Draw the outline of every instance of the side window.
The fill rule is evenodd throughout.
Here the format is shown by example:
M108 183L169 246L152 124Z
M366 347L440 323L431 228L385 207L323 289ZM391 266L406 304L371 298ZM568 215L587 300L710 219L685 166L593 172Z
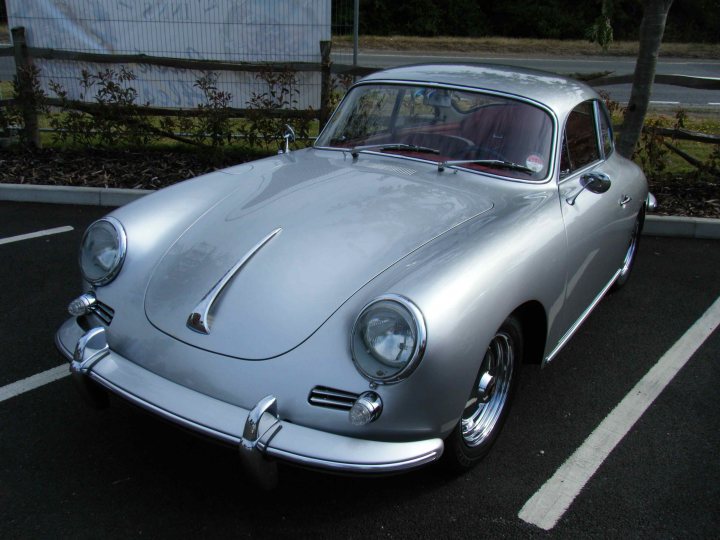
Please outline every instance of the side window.
M594 116L594 106L592 101L586 101L575 107L568 117L563 138L561 161L561 176L565 176L591 163L600 159L599 149L597 144L596 127Z
M607 110L604 105L600 102L599 112L600 110L599 119L601 135L601 140L603 145L604 155L607 158L612 152L614 148L613 133L612 127Z

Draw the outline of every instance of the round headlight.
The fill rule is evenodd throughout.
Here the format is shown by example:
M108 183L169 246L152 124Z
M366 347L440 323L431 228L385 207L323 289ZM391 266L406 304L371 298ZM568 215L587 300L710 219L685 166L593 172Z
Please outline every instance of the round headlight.
M114 279L120 270L125 257L127 242L125 232L121 224L117 219L108 216L91 224L85 232L82 240L80 252L80 268L85 279L93 285L105 285Z
M374 300L362 310L354 325L351 340L353 361L360 372L372 381L386 383L396 382L408 376L417 365L425 349L426 337L425 323L421 312L411 301L399 295L387 295Z

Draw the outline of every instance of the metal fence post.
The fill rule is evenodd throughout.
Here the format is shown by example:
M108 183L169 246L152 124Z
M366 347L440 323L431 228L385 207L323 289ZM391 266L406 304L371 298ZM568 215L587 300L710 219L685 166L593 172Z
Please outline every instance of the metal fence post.
M19 89L19 98L23 116L25 136L28 144L36 148L41 148L41 143L38 122L38 114L35 105L35 97L33 92L32 61L30 57L26 42L24 27L16 27L11 29L14 52L14 57L16 68L16 76Z
M327 121L330 113L331 87L331 41L320 41L321 58L321 104L319 120L321 130Z
M359 36L359 0L354 0L353 26L353 67L357 67L358 58Z

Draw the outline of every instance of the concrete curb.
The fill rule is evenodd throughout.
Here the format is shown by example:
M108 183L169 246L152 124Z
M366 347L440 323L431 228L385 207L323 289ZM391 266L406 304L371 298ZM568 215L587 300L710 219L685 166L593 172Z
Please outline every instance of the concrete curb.
M647 236L658 236L684 238L707 239L720 239L720 219L699 218L676 216L662 216L650 215L646 217L643 234Z
M89 205L115 207L127 204L155 191L152 190L58 186L19 184L0 184L0 201L8 201L46 203ZM706 239L720 239L720 219L649 215L646 219L643 234L647 236Z
M151 190L85 187L18 184L0 184L0 200L7 201L85 205L117 207L127 204L155 191Z

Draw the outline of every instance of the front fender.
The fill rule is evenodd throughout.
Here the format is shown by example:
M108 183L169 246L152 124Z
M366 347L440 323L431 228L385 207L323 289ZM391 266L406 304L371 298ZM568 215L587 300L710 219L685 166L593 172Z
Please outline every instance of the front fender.
M385 390L398 403L412 403L415 413L431 420L435 429L445 436L454 428L463 409L488 344L505 319L520 306L530 301L539 302L545 310L548 328L553 328L564 298L566 253L566 241L555 187L539 185L529 196L527 186L518 195L501 202L493 211L447 233L401 261L361 291L369 301L371 293L390 292L400 294L412 300L422 312L427 326L427 347L422 363L408 379Z

